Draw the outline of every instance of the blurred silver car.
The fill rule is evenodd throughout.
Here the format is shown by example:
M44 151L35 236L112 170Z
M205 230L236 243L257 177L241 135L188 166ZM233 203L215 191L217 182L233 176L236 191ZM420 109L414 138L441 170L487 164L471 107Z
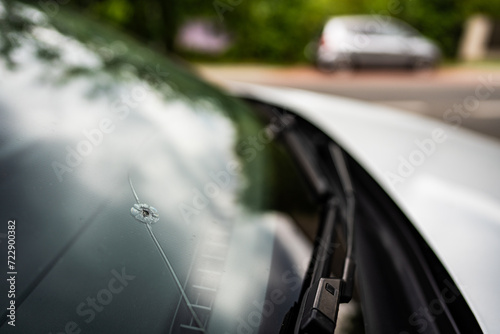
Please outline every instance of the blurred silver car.
M317 50L316 63L320 69L329 70L357 67L395 67L428 68L433 67L438 63L441 57L441 51L437 45L421 35L417 30L400 20L388 16L372 15L359 15L357 16L341 16L332 18L325 24Z

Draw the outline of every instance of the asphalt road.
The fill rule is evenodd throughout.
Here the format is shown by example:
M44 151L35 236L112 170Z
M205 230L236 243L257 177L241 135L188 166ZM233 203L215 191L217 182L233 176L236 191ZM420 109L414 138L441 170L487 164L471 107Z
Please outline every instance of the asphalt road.
M430 72L394 71L351 71L332 74L326 74L305 66L301 67L243 66L225 66L201 65L196 67L207 79L217 82L232 80L297 88L363 100L395 107L405 112L424 114L452 124L454 115L461 113L462 126L469 129L500 140L500 68L445 68Z

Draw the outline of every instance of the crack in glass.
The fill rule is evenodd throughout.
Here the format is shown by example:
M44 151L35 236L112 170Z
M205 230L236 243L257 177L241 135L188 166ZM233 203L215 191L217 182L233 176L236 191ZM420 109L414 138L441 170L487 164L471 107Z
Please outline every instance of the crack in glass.
M134 204L130 210L131 215L138 221L144 224L146 227L152 240L161 256L167 268L170 272L181 294L182 298L185 302L198 328L201 332L205 332L205 329L194 309L187 295L163 249L160 244L155 235L151 225L159 221L159 215L157 209L145 203L141 203L133 185L129 174L129 183L135 199L137 203Z

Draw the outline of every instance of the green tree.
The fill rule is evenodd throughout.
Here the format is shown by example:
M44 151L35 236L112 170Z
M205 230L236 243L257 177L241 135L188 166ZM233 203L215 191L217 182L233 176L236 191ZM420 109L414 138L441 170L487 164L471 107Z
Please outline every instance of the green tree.
M233 39L233 46L220 60L229 61L296 62L305 60L304 49L319 34L324 23L330 16L350 14L369 14L392 15L404 20L438 43L447 57L455 56L465 21L469 15L480 12L500 18L500 0L349 0L202 0L144 0L140 1L124 0L71 0L69 4L97 18L107 21L142 40L157 50L169 53L177 53L189 57L196 56L175 48L175 37L180 26L188 19L202 17L212 20L228 31ZM58 0L41 0L34 3L53 1Z

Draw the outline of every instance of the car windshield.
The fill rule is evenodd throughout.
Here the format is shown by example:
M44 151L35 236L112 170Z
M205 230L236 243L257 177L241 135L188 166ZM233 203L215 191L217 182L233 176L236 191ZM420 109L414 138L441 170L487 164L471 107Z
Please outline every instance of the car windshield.
M76 14L62 9L57 15L47 16L43 11L15 3L0 2L0 197L2 202L1 221L16 220L17 262L16 301L18 321L15 328L7 325L3 310L1 332L74 333L80 332L105 333L209 333L259 332L277 332L285 313L297 299L311 251L309 244L289 225L290 217L314 217L314 209L304 194L303 186L288 156L272 139L280 124L271 126L257 118L243 103L226 96L169 61L120 34L88 21ZM7 301L2 297L0 307L6 311ZM7 291L7 282L2 280L0 290Z
M364 17L351 17L344 19L344 23L347 29L352 32L355 33L371 35L382 35L403 36L414 37L419 35L417 31L407 24L394 18L374 15L376 16Z

